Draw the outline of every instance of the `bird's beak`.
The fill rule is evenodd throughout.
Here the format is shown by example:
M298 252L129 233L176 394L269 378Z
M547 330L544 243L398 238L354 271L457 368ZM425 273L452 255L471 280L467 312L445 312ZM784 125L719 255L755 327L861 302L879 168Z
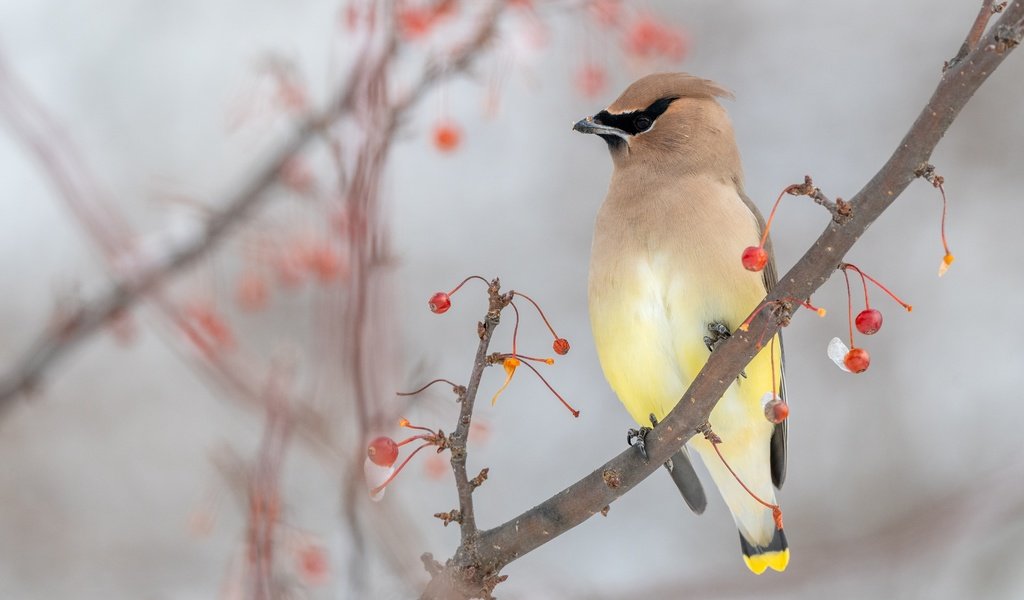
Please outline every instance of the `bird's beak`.
M580 120L573 125L573 130L581 133L603 135L613 135L621 138L625 138L625 133L619 129L595 122L591 116Z

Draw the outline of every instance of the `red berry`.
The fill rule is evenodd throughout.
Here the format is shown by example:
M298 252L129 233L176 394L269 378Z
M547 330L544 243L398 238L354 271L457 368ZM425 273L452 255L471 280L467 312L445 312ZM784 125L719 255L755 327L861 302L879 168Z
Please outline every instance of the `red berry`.
M742 264L747 270L756 272L762 270L766 265L768 261L768 255L762 246L750 246L745 249L742 254Z
M560 355L564 355L568 353L570 349L570 344L566 339L562 338L557 338L553 343L553 349L556 353Z
M788 418L789 412L788 404L779 398L774 398L765 405L764 412L766 419L772 423L779 424Z
M866 371L870 364L870 357L867 351L862 348L853 348L844 356L844 364L852 373L860 373Z
M449 153L457 149L461 143L462 131L455 123L446 121L436 124L433 131L433 142L435 147L442 152Z
M881 312L875 309L865 309L858 314L855 320L855 324L858 331L866 335L871 335L879 331L882 325L883 318Z
M437 314L443 314L450 308L451 304L449 293L441 292L437 292L429 300L428 305L431 311Z
M393 465L398 456L399 450L398 446L394 440L386 436L382 436L372 440L367 449L367 456L374 464L384 467L389 467Z

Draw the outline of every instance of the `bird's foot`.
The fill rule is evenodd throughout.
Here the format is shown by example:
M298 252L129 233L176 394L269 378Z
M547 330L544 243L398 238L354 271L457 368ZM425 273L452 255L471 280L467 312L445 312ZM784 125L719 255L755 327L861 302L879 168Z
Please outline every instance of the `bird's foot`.
M703 340L709 352L713 352L720 344L731 337L731 330L723 323L718 321L707 324L709 335L704 335Z
M649 459L646 448L646 436L656 427L658 422L654 414L650 414L649 417L653 427L640 426L640 428L627 430L627 442L629 446L636 447L645 461Z
M639 427L641 428L627 430L627 441L628 445L637 448L644 460L648 460L648 456L646 448L646 436L653 430L648 427Z
M716 321L708 324L707 327L710 335L704 335L703 340L709 352L713 352L721 344L731 337L731 331L724 323ZM745 370L740 372L740 376L745 379L747 377Z

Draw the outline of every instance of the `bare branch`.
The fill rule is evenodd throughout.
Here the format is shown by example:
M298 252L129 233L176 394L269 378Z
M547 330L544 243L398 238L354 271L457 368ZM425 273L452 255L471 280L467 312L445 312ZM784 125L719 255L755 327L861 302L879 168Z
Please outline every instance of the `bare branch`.
M982 0L982 6L959 51L954 57L944 64L943 72L955 66L965 58L968 54L976 49L979 41L984 33L991 17L995 14L1003 11L1006 6L1006 2L1002 2L998 5L994 5L994 0Z
M475 486L468 478L466 467L467 452L466 447L477 393L484 369L488 366L487 351L494 331L499 323L501 310L508 304L509 296L500 293L500 282L496 279L489 283L488 291L489 307L484 320L479 326L480 340L471 375L461 402L459 418L456 428L450 438L451 462L455 478L462 518L461 524L462 546L474 543L477 533L472 495Z

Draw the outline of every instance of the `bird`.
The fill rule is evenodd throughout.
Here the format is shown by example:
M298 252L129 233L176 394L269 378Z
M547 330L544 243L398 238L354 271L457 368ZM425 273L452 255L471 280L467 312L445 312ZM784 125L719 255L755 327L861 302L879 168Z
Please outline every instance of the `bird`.
M596 349L606 380L641 429L629 431L630 443L643 446L643 435L675 406L714 350L756 308L777 281L770 240L765 246L769 259L761 273L747 270L740 259L745 248L759 244L766 223L745 192L741 161L731 121L719 100L733 95L715 82L684 73L655 73L637 80L606 108L575 123L573 130L602 137L610 151L613 167L607 195L597 212L592 242L588 287L589 312ZM739 529L742 558L751 572L784 571L791 555L779 515L752 496L777 507L775 488L781 489L786 473L787 423L773 424L764 415L764 398L784 397L781 337L767 343L731 385L711 412L708 425L721 441L715 448L710 436L693 436L665 465L690 508L700 515L708 502L687 450L694 450L701 458Z

